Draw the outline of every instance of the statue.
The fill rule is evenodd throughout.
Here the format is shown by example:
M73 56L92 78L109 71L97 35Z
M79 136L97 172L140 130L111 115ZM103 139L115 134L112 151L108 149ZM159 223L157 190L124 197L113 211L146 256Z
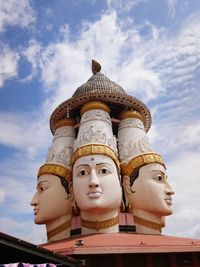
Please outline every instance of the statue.
M118 135L119 141L119 150L121 162L121 170L123 177L123 185L127 208L129 212L133 214L135 224L137 233L156 234L160 234L162 229L165 225L165 216L172 214L172 195L174 194L167 180L165 172L166 167L161 156L153 152L148 139L145 133L141 115L135 111L128 111L122 113L120 117L121 119Z
M46 224L47 236L48 241L58 240L70 237L70 233L72 210L72 202L73 198L71 182L72 178L71 169L71 158L75 136L74 127L74 121L70 119L64 119L57 122L52 146L49 150L46 163L39 168L38 176L37 191L33 197L31 204L34 208L34 220L36 224Z
M101 65L93 59L92 64L93 75L88 81L77 88L72 97L59 105L52 114L50 120L50 127L54 136L52 145L49 150L46 162L39 170L38 177L37 191L33 198L31 205L34 206L35 223L46 225L48 241L64 239L78 233L81 227L81 234L110 233L119 233L119 217L130 226L134 219L137 233L154 234L160 234L165 224L165 216L172 214L172 197L174 193L167 180L165 164L161 156L154 152L147 137L147 133L151 125L151 115L147 107L139 100L127 94L123 88L101 73ZM123 200L125 201L127 214L120 214L120 207L122 207Z
M46 224L47 235L48 241L53 241L62 239L70 237L71 215L72 198L69 189L69 184L65 178L50 174L43 174L38 178L37 191L34 195L32 199L31 204L34 208L34 222L37 224Z
M101 102L93 101L84 105L81 110L81 115L80 127L77 138L74 143L74 152L72 156L73 172L73 187L74 197L80 210L81 222L81 228L82 234L101 233L114 233L119 232L119 212L122 196L122 191L120 183L119 170L119 164L117 156L117 150L115 137L113 136L110 117L109 117L107 105Z

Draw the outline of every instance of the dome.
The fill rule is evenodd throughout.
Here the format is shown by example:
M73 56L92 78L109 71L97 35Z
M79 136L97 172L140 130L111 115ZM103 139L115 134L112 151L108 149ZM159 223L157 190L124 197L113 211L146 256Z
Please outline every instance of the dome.
M123 94L127 94L125 90L119 85L111 80L103 74L99 72L95 74L88 80L88 81L79 87L77 89L74 93L72 97L76 97L86 95L84 94L101 93L106 93Z
M100 72L102 66L97 62L92 59L92 68L93 76L85 83L78 87L71 98L66 100L57 107L53 112L50 119L50 127L53 134L55 132L55 128L56 122L62 119L67 117L75 119L80 117L80 110L83 105L88 102L93 101L101 101L108 105L110 110L110 116L114 119L119 120L118 115L123 111L129 109L137 111L141 114L146 132L148 131L151 125L151 116L150 112L147 107L143 102L136 98L132 96L127 94L125 90L119 85L111 80L105 75Z

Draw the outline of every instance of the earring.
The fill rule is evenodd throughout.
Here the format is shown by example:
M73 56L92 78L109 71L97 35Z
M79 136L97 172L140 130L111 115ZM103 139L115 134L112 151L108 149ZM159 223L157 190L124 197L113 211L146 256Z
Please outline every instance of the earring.
M120 212L124 213L125 211L125 205L123 199L121 202L120 208Z
M127 213L131 213L132 207L131 203L127 202L129 203L126 203L126 211Z
M77 201L74 201L72 207L72 215L75 216L79 216L80 214L80 210L76 202Z

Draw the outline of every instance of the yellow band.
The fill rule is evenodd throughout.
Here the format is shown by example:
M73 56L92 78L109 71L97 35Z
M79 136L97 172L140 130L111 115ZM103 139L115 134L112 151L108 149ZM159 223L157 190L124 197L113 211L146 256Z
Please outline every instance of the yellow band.
M74 126L76 124L74 120L73 119L65 118L66 119L62 119L56 122L55 123L55 127L54 125L55 130L58 128L66 126Z
M117 217L103 221L88 221L81 218L81 226L87 228L91 229L95 229L97 231L111 227L119 223L119 218L117 215Z
M80 112L81 116L87 111L96 109L100 109L105 111L105 112L109 113L109 108L105 103L98 101L92 101L87 103L83 106L82 107Z
M45 165L41 166L38 172L38 179L41 175L46 174L50 174L63 177L69 182L72 180L72 175L71 170L68 169L64 167L54 164L43 164Z
M150 163L158 163L164 166L165 169L165 164L161 156L155 153L146 153L148 154L143 154L138 156L134 158L126 164L126 163L121 164L121 171L123 175L126 175L130 177L135 169L139 167L143 166Z
M165 226L163 223L159 223L161 224L153 222L140 217L133 215L134 221L134 223L144 226L151 229L157 230L161 233L162 228Z
M142 115L137 111L130 110L126 111L123 111L121 114L120 112L119 119L122 120L130 118L134 118L139 119L143 122L143 118Z
M72 166L78 158L85 156L97 154L109 156L115 163L118 169L120 168L119 163L119 161L114 151L110 148L104 145L96 144L91 144L81 147L73 153L72 158Z

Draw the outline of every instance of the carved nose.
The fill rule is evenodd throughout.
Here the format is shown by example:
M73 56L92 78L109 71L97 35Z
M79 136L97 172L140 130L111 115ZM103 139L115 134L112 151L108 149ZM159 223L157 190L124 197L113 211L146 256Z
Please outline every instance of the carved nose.
M31 201L30 205L33 206L37 205L38 201L37 192L36 192L33 197Z
M93 172L92 170L91 175L89 186L91 188L97 188L99 185L99 180L94 170Z
M169 184L170 183L166 182L166 191L167 195L173 195L174 193L173 189L172 188Z

